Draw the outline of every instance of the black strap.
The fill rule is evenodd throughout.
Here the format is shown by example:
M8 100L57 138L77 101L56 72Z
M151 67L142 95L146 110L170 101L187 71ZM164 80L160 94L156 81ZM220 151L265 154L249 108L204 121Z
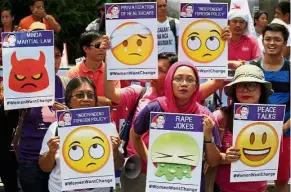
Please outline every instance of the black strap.
M168 17L170 28L174 36L175 42L175 47L177 51L178 49L178 44L176 36L176 32L177 34L175 19L174 18Z

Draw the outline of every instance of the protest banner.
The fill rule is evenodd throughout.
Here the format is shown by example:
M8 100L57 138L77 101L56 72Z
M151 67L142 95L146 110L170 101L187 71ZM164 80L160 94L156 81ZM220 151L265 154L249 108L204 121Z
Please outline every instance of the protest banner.
M158 75L157 38L157 34L156 3L123 3L121 4L106 4L106 32L110 37L111 49L107 50L106 56L107 70L107 80L119 80L142 79L157 79Z
M109 107L100 107L96 108L76 109L65 111L57 111L58 125L58 135L60 138L60 158L62 187L62 191L66 191L78 189L113 187L115 184L115 179L113 157L113 153L110 139L110 135L116 130L114 126L110 121L110 111Z
M24 108L38 107L52 105L54 101L55 95L54 47L54 38L53 31L33 31L31 32L20 32L2 33L3 75L4 91L4 106L6 110Z
M150 125L149 151L148 154L148 165L146 189L147 192L180 191L200 191L200 187L202 166L203 144L203 121L202 116L195 115L163 113L151 112Z
M201 78L226 78L228 75L228 44L221 39L223 28L227 26L227 17L228 5L224 3L195 3L192 0L192 3L181 3L180 10L180 24L179 47L179 52L178 56L180 61L188 61L194 64L198 70Z
M277 174L279 155L283 123L285 112L285 105L241 104L235 104L234 109L233 144L235 147L240 149L241 156L238 161L231 163L230 182L243 182L258 181L277 180Z

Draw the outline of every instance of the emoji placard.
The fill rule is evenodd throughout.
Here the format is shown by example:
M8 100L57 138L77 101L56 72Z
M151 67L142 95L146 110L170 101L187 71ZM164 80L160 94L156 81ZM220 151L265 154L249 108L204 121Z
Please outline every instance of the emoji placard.
M200 186L202 165L203 145L203 127L202 123L203 121L201 116L193 115L151 112L149 146L146 190L147 192L164 191L200 191Z
M157 22L156 17L156 3L124 3L120 4L106 4L106 32L110 38L110 49L106 52L107 75L108 80L116 80L145 79L155 79L158 77L157 62L157 25L153 24Z
M285 106L281 105L262 105L240 104L235 104L234 108L233 139L233 146L240 149L241 156L239 160L231 164L231 171L230 182L264 181L277 179L277 174L279 155L283 123L285 112Z
M226 78L228 74L227 55L228 45L221 37L223 28L227 26L227 15L228 5L224 3L195 3L194 2L181 3L180 8L180 23L179 46L179 52L178 56L180 61L188 61L194 64L197 68L202 79L203 78Z
M108 187L113 187L115 184L115 179L113 157L113 153L110 138L111 135L115 135L116 129L110 122L110 112L109 107L102 107L98 108L77 109L66 111L57 111L58 123L58 135L60 138L60 157L61 167L62 189L64 191L68 191L76 189L101 188Z
M55 83L54 60L54 40L53 31L34 31L32 32L20 32L2 33L3 65L4 91L4 106L6 110L24 108L38 107L52 105L55 97Z

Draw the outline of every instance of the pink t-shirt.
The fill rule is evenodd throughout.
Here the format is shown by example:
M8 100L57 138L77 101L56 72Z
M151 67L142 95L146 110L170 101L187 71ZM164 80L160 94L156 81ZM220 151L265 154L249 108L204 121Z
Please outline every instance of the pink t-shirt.
M227 192L263 192L265 191L267 187L267 183L266 181L256 182L243 182L231 183L230 180L230 164L222 164L218 166L217 171L216 178L216 182L219 186L222 191ZM222 145L221 152L225 153L228 148L232 146L232 141L233 137L231 132L227 130L225 130L225 127L226 123L221 111L219 110L213 113L215 119L218 123L220 128L220 132L222 132L224 128L224 134L221 135L222 139Z
M122 107L126 107L128 111L128 115L131 110L133 110L135 104L140 95L141 91L143 87L141 86L135 85L131 85L133 86L126 87L121 89L121 103L117 106ZM158 95L154 92L153 91L152 87L148 87L144 95L140 100L134 115L133 122L139 112L152 100L158 97ZM127 146L127 152L128 156L134 155L138 155L134 148L133 144L130 140ZM149 135L149 131L148 131L144 134L143 134L141 138L147 147L148 149ZM146 173L147 167L147 166L146 162L142 161L142 173Z
M239 41L239 42L236 43L232 41L229 43L228 54L228 60L241 60L250 61L254 59L262 57L263 55L260 49L258 42L254 37L246 35L243 35Z

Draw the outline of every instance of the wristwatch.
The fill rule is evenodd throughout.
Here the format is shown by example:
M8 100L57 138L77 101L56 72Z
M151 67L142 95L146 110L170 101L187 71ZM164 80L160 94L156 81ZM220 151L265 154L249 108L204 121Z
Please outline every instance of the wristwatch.
M210 141L208 141L204 139L204 142L207 143L214 143L214 137L212 137Z

